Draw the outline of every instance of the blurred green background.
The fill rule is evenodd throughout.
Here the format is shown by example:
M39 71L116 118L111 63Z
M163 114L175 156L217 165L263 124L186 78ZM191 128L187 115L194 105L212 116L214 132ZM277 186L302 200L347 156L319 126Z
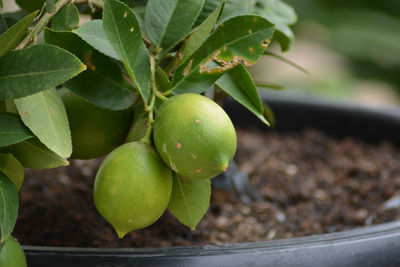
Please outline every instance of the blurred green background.
M339 99L356 101L376 105L400 105L400 0L340 0L286 0L285 2L294 7L298 15L298 21L293 27L296 37L296 42L290 51L282 55L300 65L309 71L309 76L272 57L265 57L250 69L256 81L283 85L286 89L284 93L307 93ZM276 53L280 53L280 47L276 45L270 49Z

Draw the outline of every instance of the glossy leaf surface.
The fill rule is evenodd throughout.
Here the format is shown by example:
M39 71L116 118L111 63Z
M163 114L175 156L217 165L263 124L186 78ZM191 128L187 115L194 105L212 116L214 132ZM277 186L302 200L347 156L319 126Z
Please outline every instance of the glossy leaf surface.
M196 226L207 211L209 205L211 193L211 183L209 179L199 180L193 180L183 179L179 177L175 172L173 178L173 187L171 197L168 208L179 221L187 226L192 230L194 230Z
M100 20L93 20L84 24L79 28L74 31L77 34L86 42L99 51L104 54L115 59L119 60L119 58L108 40L103 28L103 22Z
M61 99L56 90L53 88L26 97L20 98L15 100L15 104L24 123L39 139L45 145L61 157L66 158L70 156L72 152L71 134L65 109Z
M0 171L2 172L14 183L19 191L21 187L24 180L24 168L21 164L12 154L8 153L0 153Z
M136 93L134 88L124 78L120 68L115 61L94 49L85 42L74 33L70 32L56 32L47 28L44 33L46 42L52 44L59 46L73 53L86 63L89 69L65 83L64 86L83 98L96 105L103 108L113 110L120 110L125 109L132 105L136 98Z
M38 13L36 12L33 13L27 16L15 24L0 36L0 57L12 50L16 47L21 39L25 34L27 32L28 28Z
M78 58L69 52L60 48L46 44L42 44L21 50L11 52L0 59L0 99L24 97L59 85L86 69L86 66L81 63Z
M11 181L4 173L0 171L0 242L4 242L10 235L14 227L17 218L18 212L18 193L17 188Z
M204 0L149 0L146 9L145 25L147 33L150 39L155 46L168 50L175 45L188 33L195 22L204 4Z
M11 146L10 153L12 153L24 167L28 168L37 169L48 169L57 167L62 166L68 166L69 162L65 159L59 156L50 150L44 145L36 138L32 138Z
M0 147L2 147L17 143L30 138L34 136L32 134L29 130L23 123L19 117L14 114L10 113L5 113L1 112L0 115Z
M262 102L259 96L255 85L250 75L246 69L243 65L239 65L226 73L220 78L215 82L215 84L237 101L244 106L255 115L263 122L268 125L269 125L268 121L264 118L264 111Z
M60 10L53 18L51 22L51 28L56 31L69 31L74 29L78 27L80 19L79 18L79 12L77 8L74 4L70 3L69 3Z
M150 91L150 57L147 49L142 40L142 35L137 18L130 8L121 2L114 0L106 0L104 4L103 19L103 25L105 33L111 45L124 65L137 90L145 102L149 101Z

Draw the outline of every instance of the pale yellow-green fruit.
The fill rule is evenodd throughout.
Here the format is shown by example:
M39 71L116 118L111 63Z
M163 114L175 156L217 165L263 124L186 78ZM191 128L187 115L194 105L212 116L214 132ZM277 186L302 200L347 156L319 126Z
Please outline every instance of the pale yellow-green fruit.
M173 170L182 176L189 179L209 179L214 177L226 170L235 153L237 144L236 133L233 125L229 117L221 107L208 98L197 94L188 94L175 95L163 104L156 116L153 131L153 138L157 150L166 164Z
M172 173L159 156L156 150L150 145L138 142L131 142L123 145L111 152L102 163L97 174L94 185L94 202L98 211L114 228L120 238L121 238L131 231L149 226L157 220L165 211L169 202L172 189Z
M1 251L0 256L0 267L25 267L27 266L26 259L25 255L19 243L11 236L9 236L6 240L4 246Z

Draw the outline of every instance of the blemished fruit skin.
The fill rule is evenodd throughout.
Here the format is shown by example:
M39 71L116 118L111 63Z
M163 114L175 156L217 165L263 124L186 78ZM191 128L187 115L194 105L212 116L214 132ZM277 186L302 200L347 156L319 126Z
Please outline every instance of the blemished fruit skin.
M130 142L119 147L110 153L103 162L98 170L94 185L94 202L97 209L104 219L112 225L120 238L121 238L131 231L149 226L162 216L168 205L172 189L172 175L171 170L167 167L159 156L156 150L150 145L138 142Z
M156 148L164 162L173 170L182 176L189 179L209 179L214 177L226 170L236 151L237 142L235 129L229 117L220 106L208 98L201 95L188 93L174 96L169 99L161 106L159 111L156 115L153 131L153 137Z
M25 267L27 266L26 259L25 255L19 243L11 236L9 236L6 240L4 246L1 251L0 256L0 267Z
M80 159L87 159L100 157L105 155L110 152L124 141L129 130L131 119L131 110L114 111L101 108L94 105L63 87L59 92L64 104L67 114L71 131L73 150L71 158Z

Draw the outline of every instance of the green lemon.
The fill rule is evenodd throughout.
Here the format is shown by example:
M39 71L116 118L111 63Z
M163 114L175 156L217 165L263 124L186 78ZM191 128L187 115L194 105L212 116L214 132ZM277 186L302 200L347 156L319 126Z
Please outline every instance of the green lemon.
M103 162L98 171L94 185L94 202L99 212L114 228L121 239L127 232L146 227L155 222L163 213L167 207L170 197L172 189L172 173L159 156L157 152L152 146L138 142L130 142L119 147L110 153Z
M6 240L4 246L1 251L0 256L0 267L25 267L27 266L26 259L25 255L19 243L11 236L9 236Z
M65 106L70 126L73 149L71 158L83 159L87 159L99 157L108 153L123 142L129 129L131 120L131 112L128 110L118 111L114 111L103 109L92 104L63 87L59 92Z
M157 149L165 163L173 170L185 178L194 179L208 179L216 176L226 170L235 153L237 143L235 130L229 117L221 107L211 100L203 96L196 94L180 94L171 98L163 103L159 111L156 115L153 131L154 142Z

